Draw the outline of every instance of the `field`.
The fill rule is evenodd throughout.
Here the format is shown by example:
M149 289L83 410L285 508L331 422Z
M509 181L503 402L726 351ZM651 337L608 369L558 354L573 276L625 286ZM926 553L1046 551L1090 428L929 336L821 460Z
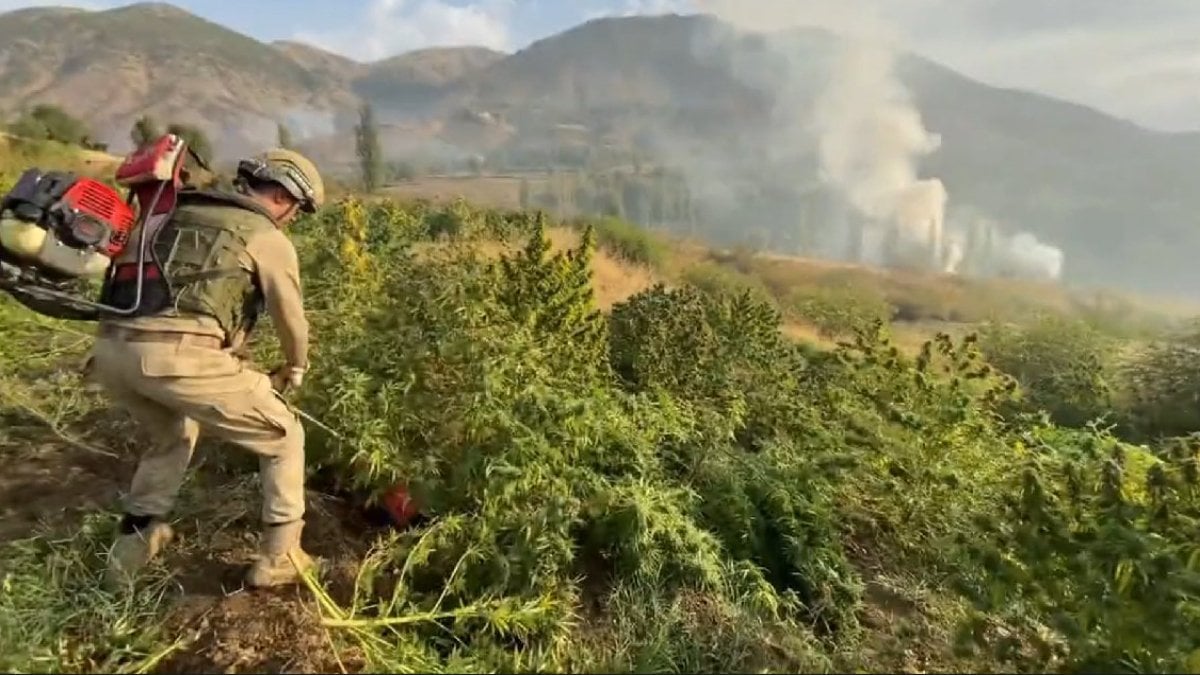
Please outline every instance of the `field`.
M520 209L520 190L521 176L422 176L408 180L395 182L383 191L387 196L402 200L424 199L440 203L448 203L460 198L477 205L505 209Z
M82 373L91 328L39 318L5 299L0 310L0 556L0 668L7 672L608 672L696 670L706 672L1196 672L1200 669L1197 433L1200 374L1189 355L1197 339L1190 322L1122 296L864 269L669 241L612 218L556 223L539 214L477 207L456 199L437 204L347 197L294 227L314 334L313 371L295 402L342 437L308 426L309 522L303 542L325 565L300 587L268 592L244 591L239 581L257 534L256 462L236 449L203 439L175 519L179 538L131 595L106 593L98 585L123 490L144 439ZM428 518L398 529L378 514L378 495L399 481L408 485ZM260 327L254 362L275 363L270 324Z

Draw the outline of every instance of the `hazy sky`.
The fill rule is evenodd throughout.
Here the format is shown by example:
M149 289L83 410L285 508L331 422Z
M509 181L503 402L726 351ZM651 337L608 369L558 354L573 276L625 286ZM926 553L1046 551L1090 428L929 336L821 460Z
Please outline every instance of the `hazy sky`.
M365 61L429 45L479 44L509 51L597 15L693 11L698 1L712 8L733 2L739 12L758 7L774 16L769 25L812 22L839 25L860 13L876 15L910 49L991 84L1028 89L1084 103L1157 129L1200 129L1200 0L837 0L838 17L814 10L825 0L245 0L176 0L175 5L264 40L300 39ZM101 8L129 3L115 0L0 0L0 11L37 4L68 4Z

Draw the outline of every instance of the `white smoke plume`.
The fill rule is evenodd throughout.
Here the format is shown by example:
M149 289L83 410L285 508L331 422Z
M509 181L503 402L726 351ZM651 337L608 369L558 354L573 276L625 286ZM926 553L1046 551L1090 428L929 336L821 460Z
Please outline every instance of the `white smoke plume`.
M784 83L775 117L782 134L781 143L794 141L787 132L801 129L815 141L822 181L842 194L852 207L871 221L870 229L896 228L904 244L924 246L929 253L927 264L943 268L945 207L949 196L938 178L921 179L918 174L919 159L939 149L941 138L927 129L909 91L894 72L899 36L881 18L859 3L853 8L838 0L697 0L697 7L745 30L768 31L815 25L839 34L839 50L810 114L793 103L801 98ZM863 233L866 248L882 238L880 231ZM797 71L805 64L789 63ZM790 124L781 114L793 117Z
M1065 261L1064 251L1052 244L1038 240L1033 234L1022 231L1010 235L1011 229L968 207L959 207L951 217L946 237L946 257L943 271L952 274L964 272L973 276L1022 278L1046 281L1057 281L1061 279Z
M1013 276L1046 280L1058 280L1061 276L1064 259L1064 254L1059 248L1038 241L1036 237L1026 232L1021 232L1006 241L1004 246L998 252L998 262L1006 274Z
M337 134L338 126L337 115L331 111L307 107L296 106L283 111L281 122L287 126L296 140L304 140Z
M823 177L842 191L853 205L863 214L882 221L899 221L902 226L919 228L934 220L941 222L946 197L944 188L938 180L919 182L915 165L919 157L935 151L940 145L940 137L927 131L907 91L893 74L893 56L890 49L856 40L847 41L814 110L812 127L817 139Z

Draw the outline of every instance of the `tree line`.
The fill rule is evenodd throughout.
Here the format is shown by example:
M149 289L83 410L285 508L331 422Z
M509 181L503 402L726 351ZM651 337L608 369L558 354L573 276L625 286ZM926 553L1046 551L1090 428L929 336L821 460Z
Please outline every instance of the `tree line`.
M631 170L621 169L591 172L550 170L548 180L536 187L529 179L521 179L520 200L522 208L542 208L564 217L579 215L611 216L652 227L694 232L698 217L697 203L683 173L664 168L644 169L636 167Z

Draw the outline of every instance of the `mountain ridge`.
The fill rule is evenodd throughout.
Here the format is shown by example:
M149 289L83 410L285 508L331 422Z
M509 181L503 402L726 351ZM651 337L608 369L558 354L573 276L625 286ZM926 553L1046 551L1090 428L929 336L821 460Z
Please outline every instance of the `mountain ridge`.
M29 102L53 102L94 124L98 137L122 151L134 119L141 114L197 124L214 136L217 153L225 158L273 143L276 123L285 122L333 168L353 163L353 124L362 101L374 103L394 158L418 151L460 159L480 154L533 158L561 151L562 130L570 127L581 150L658 153L657 160L690 170L704 188L729 184L765 181L776 191L779 177L763 176L761 155L795 144L788 166L765 168L794 174L782 189L819 182L811 139L778 136L781 77L786 77L798 121L817 94L837 36L809 29L768 36L744 33L707 14L595 18L508 54L477 47L421 49L365 64L292 39L266 44L164 2L97 11L62 8L28 8L0 14L0 111L11 116ZM1114 279L1127 286L1200 290L1200 270L1193 270L1187 250L1200 242L1195 228L1200 199L1189 195L1188 177L1200 171L1200 132L1159 132L1080 103L1014 88L984 84L925 57L906 53L897 60L897 72L915 97L926 127L944 138L940 148L920 163L921 175L940 177L949 189L951 206L977 209L1066 250L1068 278L1086 283ZM777 246L793 238L785 215L804 201L797 194L761 212L742 196L732 205L770 231ZM736 210L718 229L736 236ZM1125 253L1116 271L1111 250Z

